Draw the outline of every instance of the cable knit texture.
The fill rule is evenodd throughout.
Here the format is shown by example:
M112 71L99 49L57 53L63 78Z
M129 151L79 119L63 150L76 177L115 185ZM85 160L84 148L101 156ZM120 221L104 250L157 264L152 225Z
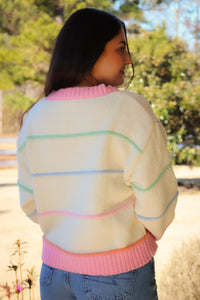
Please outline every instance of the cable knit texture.
M118 90L112 87L101 84L100 86L68 88L52 92L49 96L37 102L29 112L17 139L18 155L18 181L21 207L25 213L32 221L39 223L44 234L42 259L45 263L51 266L68 271L93 275L108 275L126 272L146 264L155 254L157 248L156 239L160 239L167 226L173 221L177 197L177 183L171 165L166 143L166 132L154 114L148 102L141 96L132 92Z

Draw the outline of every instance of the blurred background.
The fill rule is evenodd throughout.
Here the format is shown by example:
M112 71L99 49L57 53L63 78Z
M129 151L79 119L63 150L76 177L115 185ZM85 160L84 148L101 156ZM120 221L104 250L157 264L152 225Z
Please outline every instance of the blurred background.
M129 43L135 67L135 77L128 89L138 92L147 98L150 102L154 111L165 127L168 135L168 143L174 164L200 165L200 44L200 0L177 0L171 1L163 0L87 0L83 1L71 0L0 0L0 136L16 136L19 129L19 120L24 110L39 98L43 97L43 87L55 39L63 23L71 13L80 8L92 7L109 11L124 20L127 26Z

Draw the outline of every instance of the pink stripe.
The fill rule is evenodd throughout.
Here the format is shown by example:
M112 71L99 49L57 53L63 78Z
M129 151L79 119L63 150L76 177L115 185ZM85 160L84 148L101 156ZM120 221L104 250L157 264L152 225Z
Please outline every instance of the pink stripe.
M64 214L69 215L73 217L84 218L92 219L101 218L107 216L108 216L115 213L132 205L135 204L135 199L134 199L126 203L119 207L104 213L96 214L92 215L88 214L84 215L85 214L79 214L68 211L56 210L52 211L48 211L40 213L37 213L38 216L43 216L55 214Z
M99 97L104 96L113 92L117 91L117 89L111 86L106 86L103 84L101 84L97 86L87 87L78 87L64 88L57 91L54 91L47 96L46 99L47 100L53 101L70 100L86 99L88 98Z
M48 241L44 236L43 239L43 249L42 258L44 263L52 267L70 272L82 274L95 275L105 275L103 276L118 274L127 272L138 268L148 263L155 254L157 249L157 245L153 236L148 232L147 232L145 236L135 243L125 248L106 252L82 254L71 253L62 249Z

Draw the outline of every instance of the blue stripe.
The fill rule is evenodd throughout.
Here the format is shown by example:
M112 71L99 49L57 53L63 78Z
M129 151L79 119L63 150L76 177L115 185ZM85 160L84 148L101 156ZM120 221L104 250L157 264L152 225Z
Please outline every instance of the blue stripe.
M28 218L29 216L29 218L33 216L37 213L37 210L34 211L30 214L27 215Z
M100 173L109 174L119 174L123 173L123 170L85 170L81 171L77 171L61 172L57 172L39 173L32 173L31 176L34 177L51 176L62 176L75 175L92 174L102 174Z
M159 219L163 217L167 211L170 205L177 199L178 193L178 191L172 199L167 206L165 210L160 216L154 217L148 217L142 216L138 214L136 214L137 217L142 219L145 220L155 220Z

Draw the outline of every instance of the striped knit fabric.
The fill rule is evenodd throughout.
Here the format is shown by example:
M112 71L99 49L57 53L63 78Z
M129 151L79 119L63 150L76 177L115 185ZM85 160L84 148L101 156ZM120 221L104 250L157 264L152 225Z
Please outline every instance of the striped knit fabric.
M149 104L143 97L135 93L120 91L110 86L101 85L93 87L68 88L52 92L49 96L39 101L30 111L19 134L17 144L18 148L19 182L21 208L32 221L39 223L44 234L43 245L43 261L50 266L73 272L95 275L108 275L126 272L146 264L155 254L157 247L155 240L160 238L167 227L173 219L177 198L177 184L172 168L166 144L166 134L159 120L155 117Z

